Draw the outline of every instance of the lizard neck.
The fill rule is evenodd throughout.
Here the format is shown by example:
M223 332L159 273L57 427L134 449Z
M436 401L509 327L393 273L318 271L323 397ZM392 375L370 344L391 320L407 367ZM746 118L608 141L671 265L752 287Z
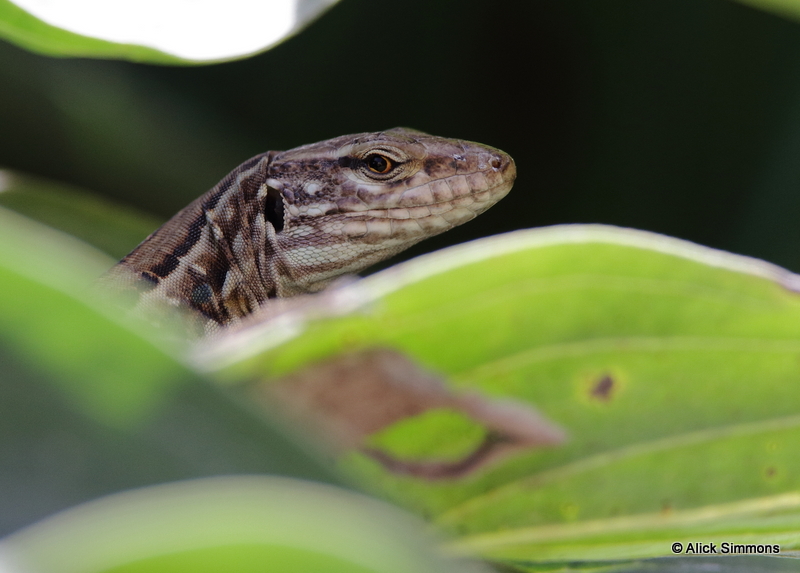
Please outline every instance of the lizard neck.
M277 252L274 228L265 221L264 202L258 199L268 176L269 163L275 152L268 152L251 158L233 171L211 190L190 204L148 237L104 277L103 282L130 287L138 292L137 310L149 315L156 314L165 303L171 306L187 308L209 326L232 323L252 312L271 298L280 296L281 278L290 275Z

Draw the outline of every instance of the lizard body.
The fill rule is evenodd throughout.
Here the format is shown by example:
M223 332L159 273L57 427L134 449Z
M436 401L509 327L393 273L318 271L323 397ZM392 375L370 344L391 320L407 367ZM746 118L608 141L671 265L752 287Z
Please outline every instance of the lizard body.
M198 198L148 237L101 280L116 290L134 289L137 293L136 309L150 318L162 316L164 305L187 309L201 331L207 334L240 321L275 298L317 292L342 274L355 273L424 239L460 225L488 209L508 193L517 173L512 157L494 148L465 141L437 137L399 127L388 131L344 136L282 152L269 151L245 161L210 191Z

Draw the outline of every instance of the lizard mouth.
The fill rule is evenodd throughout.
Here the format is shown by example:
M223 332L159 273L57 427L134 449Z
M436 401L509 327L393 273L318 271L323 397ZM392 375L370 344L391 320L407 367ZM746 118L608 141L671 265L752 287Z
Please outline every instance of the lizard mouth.
M407 187L401 193L387 194L380 208L346 210L341 213L345 218L343 231L346 236L365 240L393 238L401 240L441 233L466 222L486 211L509 193L516 177L516 167L510 156L500 152L491 155L482 165L483 169L467 173L460 173Z

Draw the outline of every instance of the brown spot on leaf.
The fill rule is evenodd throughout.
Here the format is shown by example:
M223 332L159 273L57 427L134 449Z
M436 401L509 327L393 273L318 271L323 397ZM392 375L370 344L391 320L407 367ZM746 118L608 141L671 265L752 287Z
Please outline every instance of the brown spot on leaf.
M777 471L775 467L771 466L770 466L765 469L764 474L767 479L773 478L776 475Z
M260 384L256 390L266 404L296 426L308 431L313 439L325 442L338 451L358 448L393 472L428 479L460 478L513 453L534 447L560 444L565 438L564 432L539 414L532 406L512 400L489 398L477 392L457 393L450 390L438 376L424 370L403 354L390 349L369 349L325 360L275 382ZM436 408L445 408L463 413L486 428L486 439L474 450L456 461L435 459L415 460L398 459L383 451L363 446L367 437L397 422Z
M390 471L397 474L413 476L432 480L437 479L457 478L469 474L487 462L487 458L498 444L503 441L503 437L495 434L489 433L481 444L472 452L456 462L432 461L421 461L401 460L394 457L381 450L374 448L362 448L363 452L379 462Z
M610 399L615 384L614 380L610 375L606 374L596 381L591 391L591 396L596 399L606 401Z

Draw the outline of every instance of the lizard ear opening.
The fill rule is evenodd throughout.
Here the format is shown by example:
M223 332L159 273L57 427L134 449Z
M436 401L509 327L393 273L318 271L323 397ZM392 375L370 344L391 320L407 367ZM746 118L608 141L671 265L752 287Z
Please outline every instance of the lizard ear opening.
M280 233L284 227L284 203L283 198L280 192L272 187L268 187L265 203L265 215L268 222L271 223L274 228L276 233Z

